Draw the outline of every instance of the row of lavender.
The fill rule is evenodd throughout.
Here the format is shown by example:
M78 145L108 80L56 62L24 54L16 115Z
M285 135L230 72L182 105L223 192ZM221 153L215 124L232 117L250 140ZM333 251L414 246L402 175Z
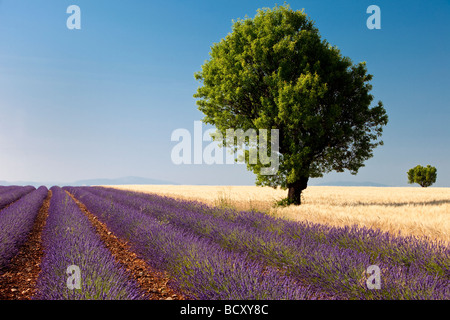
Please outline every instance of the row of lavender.
M443 243L430 242L411 236L404 237L400 236L395 236L389 233L367 228L360 228L356 226L348 227L331 227L322 224L300 223L270 216L259 212L240 212L210 207L195 201L181 201L171 198L142 193L131 193L132 197L124 197L130 192L113 189L94 188L90 190L104 196L108 193L111 197L121 192L122 196L116 199L138 207L147 212L158 213L156 204L160 203L164 199L165 210L159 211L159 213L167 213L169 207L178 211L207 214L216 218L262 231L266 231L278 236L282 236L290 240L302 239L306 241L350 249L369 254L372 260L378 259L389 263L408 267L413 265L430 274L435 274L445 277L450 281L450 248Z
M37 189L31 186L22 187L18 186L7 186L9 187L5 187L1 188L0 193L0 210L4 208L10 204L16 201L21 198L25 195Z
M449 299L449 251L447 247L434 245L411 238L402 238L364 229L333 228L317 225L306 225L273 218L260 213L227 211L208 207L195 202L178 201L173 199L102 188L67 188L85 202L91 210L120 236L132 242L136 250L153 266L170 272L175 278L180 289L191 293L191 298L208 299L312 299L316 298ZM46 253L38 286L38 299L135 299L143 297L137 286L114 261L86 217L71 198L59 188L54 187L49 220L44 233ZM36 190L32 187L16 187L11 189L0 188L0 199L9 199L10 206L0 212L0 268L6 266L26 239L48 190L44 186ZM364 270L370 263L382 267L383 290L368 291L364 284ZM82 267L83 290L69 290L66 285L68 264ZM313 284L314 293L304 282Z
M14 190L24 188L20 186L0 186L0 195L6 193L10 192Z
M172 225L186 232L211 241L227 250L245 254L254 261L259 261L285 272L290 276L313 284L315 288L342 298L375 299L450 299L450 256L448 248L411 238L394 237L388 234L367 229L345 228L335 228L318 225L304 224L277 219L260 213L238 212L210 208L194 202L179 201L154 195L131 193L114 189L92 188L77 188L85 193L91 193L103 199L109 199L110 207L115 207L119 204L137 210L163 223ZM369 265L377 265L382 271L382 286L380 290L368 290L365 284L365 271ZM71 188L74 193L78 190Z
M262 262L250 258L247 252L233 252L222 247L217 243L205 237L197 235L176 225L162 221L133 207L91 193L91 188L69 188L64 188L73 194L116 235L128 241L132 247L147 263L156 268L168 272L174 280L173 285L193 299L228 299L232 300L247 299L271 299L275 300L286 299L305 299L332 298L332 296L318 290L312 290L297 279L286 275L282 268L270 266Z
M36 190L34 187L2 187L0 193L0 208L4 208L0 213L0 270L6 268L9 264L11 260L17 253L26 240L28 235L32 228L36 217L42 204L44 199L47 195L48 191L46 187L41 187Z
M259 212L241 212L211 207L195 201L181 201L171 198L144 193L132 192L114 189L98 188L93 188L89 191L105 197L110 196L121 202L141 209L146 212L161 214L168 213L169 209L186 212L206 214L220 219L215 221L223 220L233 222L237 225L244 225L249 228L267 232L293 240L302 239L306 237L308 241L337 246L367 253L374 259L377 257L387 262L405 266L409 266L413 263L431 274L437 273L450 279L450 249L443 243L425 241L411 236L407 237L395 236L389 233L367 228L349 227L330 227L322 224L300 223L270 216ZM157 209L162 202L165 207L162 211Z
M32 298L40 300L127 300L142 299L144 295L135 280L129 277L125 269L117 263L111 253L106 247L87 217L69 195L59 187L51 187L52 195L46 224L43 231L42 238L44 249L44 255L41 265L41 270L37 283L37 292Z

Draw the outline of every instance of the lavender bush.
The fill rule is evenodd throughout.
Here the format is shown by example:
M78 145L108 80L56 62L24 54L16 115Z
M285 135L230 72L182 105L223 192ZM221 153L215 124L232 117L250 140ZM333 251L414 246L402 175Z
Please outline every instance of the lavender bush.
M90 222L70 196L59 187L53 187L48 219L43 232L44 255L41 267L41 271L37 283L37 294L32 298L40 300L133 300L143 298L143 293L139 288L137 282L129 277L124 268L117 263L112 255L103 243ZM79 266L81 274L81 289L70 289L67 285L68 274L66 274L67 268L72 265Z
M105 197L109 196L125 204L150 212L156 212L155 204L164 203L166 213L171 210L187 212L201 213L259 230L270 232L293 240L308 237L310 241L352 249L370 254L373 259L377 257L382 261L408 267L412 264L419 266L430 274L436 274L450 278L450 249L443 243L426 241L413 236L396 236L380 230L374 230L369 228L353 226L349 227L332 227L320 224L290 221L258 212L239 212L227 209L213 208L194 201L184 201L159 196L107 188L88 188L90 192Z
M268 231L292 239L309 236L311 241L336 245L345 248L350 248L363 252L369 252L372 257L379 257L398 264L408 266L422 257L428 256L423 260L431 263L423 265L424 269L444 275L448 273L450 266L450 248L443 243L426 241L413 236L396 236L386 232L363 227L352 226L338 227L331 227L326 225L303 222L296 222L274 217L260 212L254 212L236 211L229 209L214 208L198 202L181 200L144 193L126 191L109 188L97 188L88 188L89 191L104 197L111 196L124 203L143 209L147 208L152 209L153 203L159 203L164 202L165 206L169 206L174 209L193 212L199 212L257 229Z
M0 210L4 208L8 205L16 201L25 195L28 194L33 191L37 189L31 186L27 186L25 187L14 187L6 189L6 191L2 193L0 193Z
M47 195L48 191L46 187L41 187L36 190L24 196L19 200L0 212L0 269L7 267L10 261L18 252L20 248L25 242L29 233L33 226L35 220L43 201ZM22 193L20 192L15 195Z
M81 188L66 188L71 192L114 233L130 242L137 253L152 266L159 269L168 271L175 279L175 285L193 298L198 299L275 299L311 299L322 298L326 296L323 292L318 291L314 294L308 286L303 286L297 279L284 275L283 271L251 259L243 252L230 252L212 241L183 230L175 226L158 220L137 210L97 196Z
M10 192L17 189L24 188L20 186L0 186L0 194L2 194Z
M197 210L203 206L188 204L163 197L136 195L113 189L83 188L87 191L105 197L111 197L110 201L124 204L150 214L161 221L173 224L185 230L207 238L230 250L244 252L271 265L284 269L293 275L316 284L316 287L349 297L393 299L440 299L449 297L448 265L449 261L447 248L409 238L393 237L388 234L367 229L345 228L332 228L319 225L310 225L278 220L261 214L249 213L246 217L242 213L230 212L229 217L222 211L213 215L210 210ZM372 264L378 265L383 271L383 290L368 290L364 284L364 270Z

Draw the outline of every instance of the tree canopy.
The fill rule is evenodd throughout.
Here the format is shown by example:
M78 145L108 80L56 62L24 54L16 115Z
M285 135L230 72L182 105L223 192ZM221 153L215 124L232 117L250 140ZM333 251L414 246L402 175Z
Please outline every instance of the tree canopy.
M300 194L307 186L309 177L321 177L327 172L348 170L355 175L366 160L373 156L373 149L383 143L380 138L388 117L381 101L371 108L374 97L370 94L372 75L368 74L365 62L353 64L350 58L342 56L339 49L321 38L319 31L304 11L295 11L287 5L258 10L254 18L246 17L233 22L232 31L219 42L211 46L210 58L194 76L202 84L194 95L199 109L205 114L204 123L214 125L224 138L228 128L243 129L279 129L279 169L274 175L262 175L261 170L264 166L259 160L256 164L247 162L247 168L256 173L256 185L289 188L288 198L291 203L300 204Z
M408 178L408 183L411 184L416 183L420 185L422 187L428 187L435 183L437 178L437 169L430 165L425 166L427 167L420 166L422 165L417 165L417 166L411 169L407 172Z

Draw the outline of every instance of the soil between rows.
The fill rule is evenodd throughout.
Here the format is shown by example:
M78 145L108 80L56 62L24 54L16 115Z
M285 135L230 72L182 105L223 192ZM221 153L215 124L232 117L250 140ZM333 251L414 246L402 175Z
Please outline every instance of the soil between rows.
M40 269L40 264L44 253L41 238L42 231L47 220L50 201L52 193L49 189L48 194L39 211L32 229L25 244L20 248L19 252L12 260L8 267L0 273L0 300L30 300L35 292L36 284Z
M148 295L144 298L151 300L186 300L186 297L180 292L178 292L168 286L169 277L165 274L152 268L143 260L138 257L137 254L130 249L130 245L125 241L119 238L109 231L106 225L98 220L86 207L84 204L77 199L70 193L66 191L72 198L87 217L95 228L105 245L110 251L117 261L124 266L129 273L131 277L135 279L143 290Z
M50 190L39 211L32 229L24 245L20 248L19 252L11 261L8 267L0 271L0 300L31 300L36 291L36 283L39 276L41 261L44 255L43 245L41 240L42 232L47 220L52 193ZM82 203L71 194L67 192L77 204L82 211L88 218L94 227L104 243L118 262L128 271L130 277L136 280L145 294L144 299L155 300L184 300L187 298L180 292L178 292L168 286L169 278L165 273L152 269L146 262L139 258L130 248L129 244L115 236L112 232L91 213L87 209Z

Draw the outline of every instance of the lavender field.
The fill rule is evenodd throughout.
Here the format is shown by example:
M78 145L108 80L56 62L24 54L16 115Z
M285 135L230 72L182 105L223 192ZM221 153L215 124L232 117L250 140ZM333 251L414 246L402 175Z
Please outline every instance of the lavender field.
M0 276L2 280L0 295L2 299L69 300L130 300L151 299L234 300L314 300L318 299L395 300L448 300L450 296L450 251L447 245L422 240L418 238L394 236L386 232L354 227L334 227L318 224L290 221L253 211L249 212L212 207L195 201L179 200L163 196L99 187L53 187L49 190L44 187L0 187L0 202L4 208L0 213ZM166 276L164 284L155 289L158 276L143 281L142 270ZM138 261L144 266L136 273L126 260ZM79 271L78 278L74 279L68 268L75 266ZM26 245L34 238L40 253ZM113 240L124 246L114 251ZM31 260L35 268L26 267L25 260ZM374 278L371 271L375 267L380 273ZM118 251L126 258L119 259ZM77 282L79 286L69 286Z

